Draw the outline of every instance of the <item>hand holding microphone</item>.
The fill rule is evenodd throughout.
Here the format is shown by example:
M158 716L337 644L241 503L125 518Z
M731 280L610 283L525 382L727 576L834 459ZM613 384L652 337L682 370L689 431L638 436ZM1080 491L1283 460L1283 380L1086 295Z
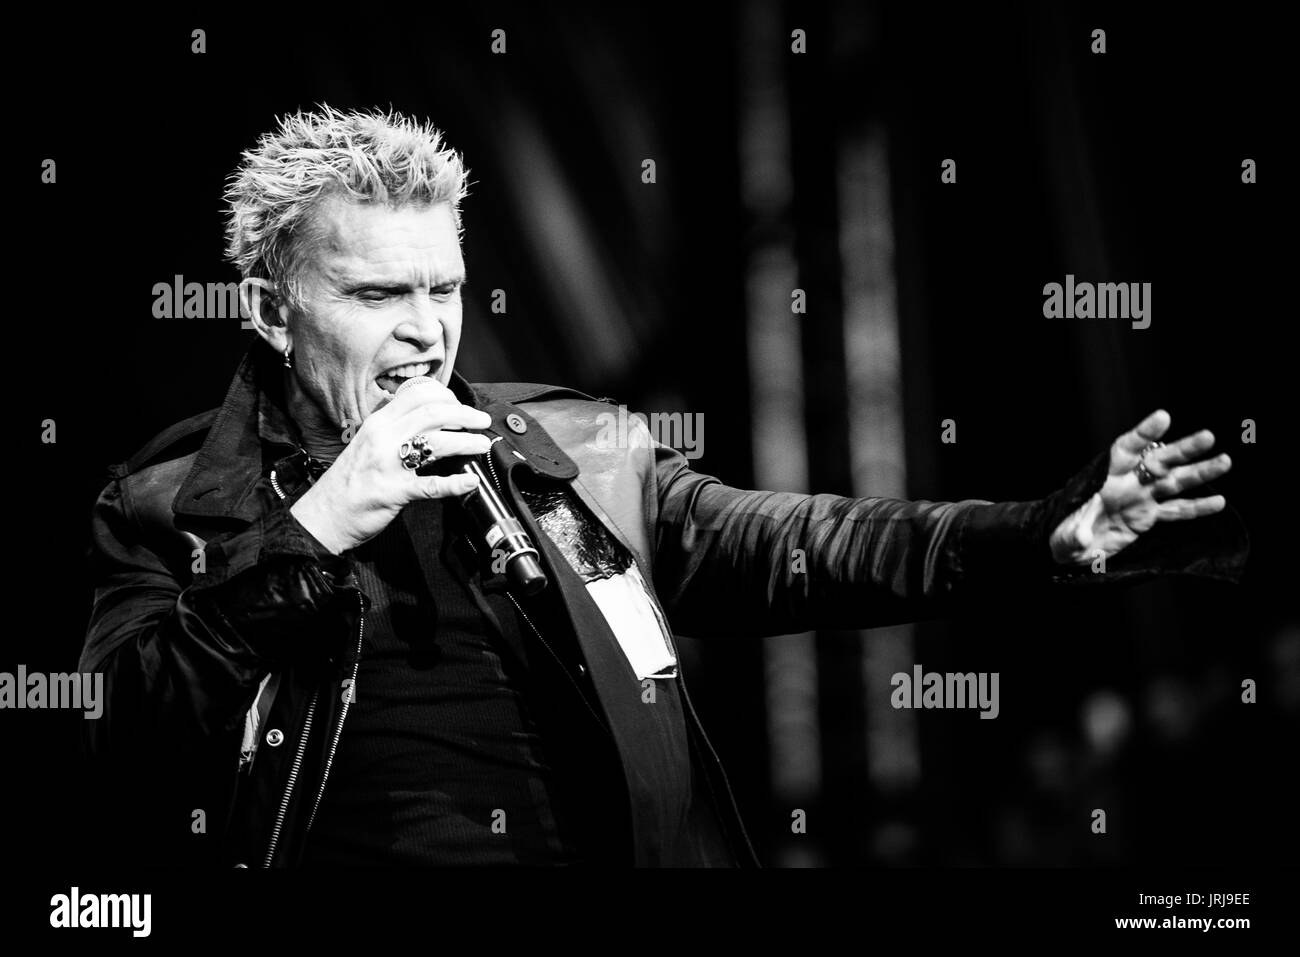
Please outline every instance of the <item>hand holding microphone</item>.
M532 596L547 586L547 578L541 567L537 550L510 507L498 492L489 466L485 468L486 458L472 457L460 464L460 474L474 476L475 484L459 498L493 559L493 569L503 571L512 589ZM417 470L439 458L425 435L416 435L400 451L404 466L411 470ZM416 376L403 383L395 394L420 387L423 383L436 381L423 376Z
M367 417L338 458L291 508L294 517L330 551L337 555L378 535L410 501L458 496L475 524L496 568L506 574L512 589L531 595L547 585L535 548L508 506L497 493L488 470L475 458L489 452L491 441L488 436L467 430L490 428L490 415L461 404L445 386L430 377L418 376L405 381L390 401ZM421 475L420 470L436 461L472 457L449 474Z
M338 457L290 509L296 519L335 555L360 545L382 532L408 502L462 495L474 488L478 479L466 473L421 476L405 468L400 453L415 435L421 435L437 457L484 454L490 446L489 437L466 430L489 428L492 420L487 414L459 403L448 389L435 380L424 378L419 383L405 384L391 400L367 416Z

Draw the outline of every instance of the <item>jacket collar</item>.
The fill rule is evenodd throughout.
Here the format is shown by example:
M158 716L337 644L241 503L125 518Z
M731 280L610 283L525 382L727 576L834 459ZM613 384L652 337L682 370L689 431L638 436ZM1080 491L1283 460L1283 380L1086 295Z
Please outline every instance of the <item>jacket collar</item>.
M176 515L254 521L262 511L255 489L276 465L304 453L298 428L287 411L279 357L259 339L244 356L209 432L171 505ZM538 475L559 480L571 480L579 474L579 468L530 415L516 404L559 390L551 386L527 383L470 383L453 370L449 388L461 402L489 413L493 421L488 433L502 437L515 463L525 463ZM518 432L521 419L525 428Z

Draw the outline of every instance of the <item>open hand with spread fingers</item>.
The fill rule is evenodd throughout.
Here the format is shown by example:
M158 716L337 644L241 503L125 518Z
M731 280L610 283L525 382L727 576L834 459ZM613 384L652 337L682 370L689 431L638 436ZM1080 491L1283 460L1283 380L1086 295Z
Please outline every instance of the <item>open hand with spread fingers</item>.
M1232 467L1228 454L1205 458L1215 441L1212 432L1206 429L1167 444L1160 441L1171 426L1171 416L1164 410L1156 410L1111 445L1108 476L1101 490L1055 528L1050 541L1053 557L1062 564L1085 564L1097 558L1099 553L1109 557L1124 549L1158 522L1188 520L1217 513L1227 506L1222 494L1188 499L1182 494L1224 474Z

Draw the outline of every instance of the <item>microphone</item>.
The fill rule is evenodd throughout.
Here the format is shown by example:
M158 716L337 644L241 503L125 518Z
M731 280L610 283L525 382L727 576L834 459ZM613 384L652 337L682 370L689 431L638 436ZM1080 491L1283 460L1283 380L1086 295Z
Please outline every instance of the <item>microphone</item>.
M467 457L459 470L477 477L478 485L460 498L460 502L474 523L493 559L493 571L502 570L500 562L504 559L504 571L511 590L516 589L526 596L535 595L547 586L548 579L540 563L540 556L523 526L499 494L481 457ZM415 376L402 383L396 394L414 385L435 380L427 376Z

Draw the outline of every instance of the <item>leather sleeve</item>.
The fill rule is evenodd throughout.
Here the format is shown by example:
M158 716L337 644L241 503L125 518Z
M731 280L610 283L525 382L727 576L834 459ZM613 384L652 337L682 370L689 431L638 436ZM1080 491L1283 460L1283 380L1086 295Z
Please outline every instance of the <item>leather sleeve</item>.
M1191 523L1164 523L1112 559L1103 573L1086 566L1066 568L1053 560L1048 542L1052 530L1105 484L1109 452L1101 453L1054 494L1036 501L999 503L977 500L938 502L738 490L723 485L715 478L694 472L680 453L656 443L654 469L659 509L655 532L654 583L677 632L695 637L780 635L821 628L867 628L948 614L958 601L1014 594L1028 587L1143 581L1158 574L1183 573L1238 580L1247 550L1244 529L1234 512ZM1170 531L1171 526L1201 524L1199 529Z
M143 524L133 509L129 487L119 478L102 492L93 511L92 573L96 590L80 670L104 673L105 712L89 731L91 751L130 746L147 738L179 744L232 731L240 725L264 675L292 661L336 655L349 631L347 609L355 609L357 599L339 587L349 572L347 559L330 555L282 505L243 530L208 543L204 549L204 569L190 576L177 571L177 561L191 561L180 533Z

